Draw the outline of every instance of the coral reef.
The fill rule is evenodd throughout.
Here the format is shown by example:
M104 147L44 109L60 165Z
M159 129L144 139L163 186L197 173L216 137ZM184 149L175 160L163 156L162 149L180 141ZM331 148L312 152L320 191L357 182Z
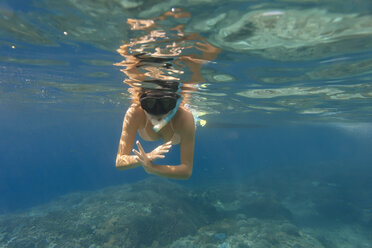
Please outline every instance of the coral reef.
M134 184L109 187L95 192L83 192L66 195L44 205L19 213L0 216L0 248L25 247L82 247L97 248L134 247L205 248L253 248L285 248L289 247L308 248L342 247L343 243L364 248L369 248L370 241L367 237L366 232L368 225L358 225L347 220L344 225L330 228L325 225L311 226L303 224L301 217L303 212L296 212L298 208L289 206L288 199L282 198L279 193L271 192L264 188L256 181L254 187L248 184L216 185L206 188L189 189L163 179L151 178ZM310 215L320 211L319 215L331 213L329 208L336 208L330 202L338 202L334 198L322 201L306 214ZM333 224L337 216L351 209L346 205L346 210L340 207L330 218Z
M92 245L99 247L148 247L153 245L162 247L168 243L178 238L195 233L201 225L209 224L211 215L207 206L203 208L203 202L194 202L182 188L164 181L151 180L141 182L134 185L126 185L115 187L111 187L95 193L77 193L65 196L47 205L22 214L9 217L3 217L0 222L2 236L0 243L7 247L27 247L26 243L39 245L36 247L44 247L44 243L50 246L57 245L61 247L88 247Z

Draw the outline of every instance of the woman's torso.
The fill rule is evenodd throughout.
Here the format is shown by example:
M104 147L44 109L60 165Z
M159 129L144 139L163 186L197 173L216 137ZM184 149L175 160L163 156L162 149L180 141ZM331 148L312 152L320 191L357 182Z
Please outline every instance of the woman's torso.
M177 129L175 123L175 119L177 118L177 114L172 118L166 126L165 126L157 133L153 130L153 126L150 121L144 113L144 119L138 131L141 138L147 141L155 141L161 139L165 142L171 141L173 145L179 144L181 142L181 138L179 134L177 133Z

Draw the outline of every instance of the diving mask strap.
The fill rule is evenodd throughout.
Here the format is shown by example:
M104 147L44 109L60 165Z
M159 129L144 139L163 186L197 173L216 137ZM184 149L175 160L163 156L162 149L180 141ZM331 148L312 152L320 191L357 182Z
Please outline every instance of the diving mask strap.
M153 126L153 130L156 132L159 132L163 127L169 123L169 122L174 116L178 110L179 107L182 100L182 95L177 101L175 108L165 117L157 124Z

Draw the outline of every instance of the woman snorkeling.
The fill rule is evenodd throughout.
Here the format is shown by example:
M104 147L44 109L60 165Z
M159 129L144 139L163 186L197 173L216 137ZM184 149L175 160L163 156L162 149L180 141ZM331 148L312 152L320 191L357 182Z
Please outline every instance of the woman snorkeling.
M116 159L116 167L119 169L128 169L140 166L144 168L147 173L175 179L187 179L192 175L195 135L195 128L194 119L192 113L185 108L182 103L182 98L178 93L164 90L155 90L143 89L139 95L138 99L129 107L124 118L122 131L118 153ZM158 165L154 163L156 159L164 158L164 156L174 144L180 144L180 152L181 164L177 165ZM133 149L135 139L137 131L144 140L153 141L161 139L166 143L159 146L150 152L146 153L138 140L136 142L137 150ZM135 155L130 155L132 150Z

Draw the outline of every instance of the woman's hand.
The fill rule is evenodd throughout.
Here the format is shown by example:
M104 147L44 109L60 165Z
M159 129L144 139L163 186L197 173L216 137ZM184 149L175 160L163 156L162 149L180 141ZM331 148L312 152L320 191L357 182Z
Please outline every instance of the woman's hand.
M136 144L138 148L138 151L134 149L132 150L137 156L139 161L143 166L146 172L148 173L152 173L153 166L152 162L156 159L165 157L163 154L168 152L171 147L171 142L168 142L155 148L151 153L146 154L139 141L137 141Z
M171 142L171 141L168 142L163 144L154 149L153 151L148 154L149 157L151 161L153 161L160 158L161 159L166 157L162 154L168 153L171 147L172 147Z

